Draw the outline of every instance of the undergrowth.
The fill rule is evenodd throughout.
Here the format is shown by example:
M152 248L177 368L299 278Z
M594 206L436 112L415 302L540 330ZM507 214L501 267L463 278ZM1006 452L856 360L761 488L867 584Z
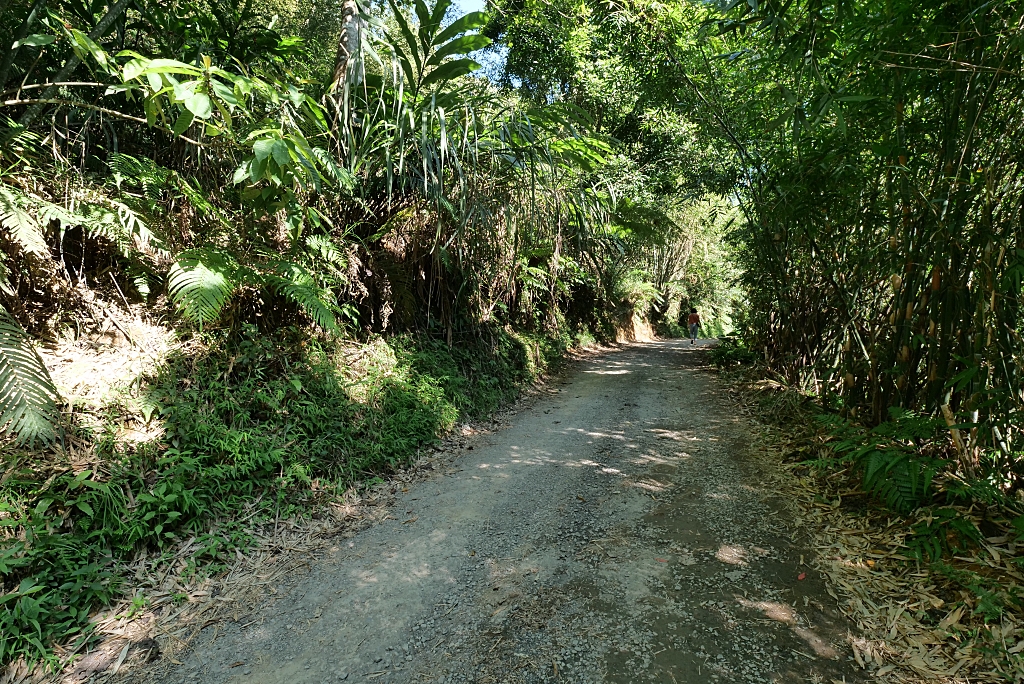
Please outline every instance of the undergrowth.
M73 428L62 447L48 454L9 450L3 455L0 488L0 664L19 657L56 664L52 644L90 638L89 616L128 589L118 567L139 552L168 555L173 544L195 535L200 544L188 567L220 572L234 552L252 543L238 519L243 511L250 520L306 515L319 500L361 481L372 480L409 462L421 447L438 439L462 418L488 414L510 400L566 351L566 341L510 334L502 329L487 330L452 347L433 339L408 336L383 339L347 352L333 349L293 328L272 338L250 327L234 338L212 335L199 356L179 356L107 407L97 428ZM124 439L124 421L131 416L156 438L135 442Z
M1021 610L1018 586L1002 586L1001 601L991 600L993 583L972 570L949 565L955 557L987 553L985 537L1003 537L1024 547L1024 516L1019 503L988 480L965 480L955 473L955 456L950 457L949 427L943 419L893 407L887 419L874 427L823 409L820 400L780 381L762 378L763 368L735 369L734 355L746 360L747 348L737 341L726 341L710 351L717 366L730 371L755 403L761 419L780 427L788 436L789 459L797 470L813 474L824 498L862 493L872 502L861 514L891 520L894 513L906 531L898 545L907 562L916 567L926 567L976 595L986 620L995 619L1003 609ZM1013 564L1024 568L1024 559L1017 557Z
M709 354L712 363L716 366L723 369L742 365L752 365L756 360L756 355L740 338L731 336L721 338L718 343L710 349Z

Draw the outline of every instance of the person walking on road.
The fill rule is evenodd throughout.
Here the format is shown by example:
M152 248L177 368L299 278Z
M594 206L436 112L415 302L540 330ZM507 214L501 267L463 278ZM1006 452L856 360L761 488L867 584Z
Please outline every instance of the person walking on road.
M688 318L688 323L691 341L691 345L695 343L700 325L700 317L695 308L691 308Z

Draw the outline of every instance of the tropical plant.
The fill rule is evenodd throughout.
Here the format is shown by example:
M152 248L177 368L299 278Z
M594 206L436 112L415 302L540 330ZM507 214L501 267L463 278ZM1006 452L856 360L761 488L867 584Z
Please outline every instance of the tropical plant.
M8 431L14 434L20 443L49 442L54 438L57 419L57 393L47 369L26 334L6 309L0 306L0 431Z

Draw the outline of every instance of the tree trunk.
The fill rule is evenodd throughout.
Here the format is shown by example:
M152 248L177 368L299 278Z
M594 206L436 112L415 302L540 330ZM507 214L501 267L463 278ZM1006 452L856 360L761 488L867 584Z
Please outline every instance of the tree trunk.
M330 91L334 92L343 87L346 79L350 60L359 48L359 9L355 0L344 0L342 7L342 14L341 29L336 56L334 71Z

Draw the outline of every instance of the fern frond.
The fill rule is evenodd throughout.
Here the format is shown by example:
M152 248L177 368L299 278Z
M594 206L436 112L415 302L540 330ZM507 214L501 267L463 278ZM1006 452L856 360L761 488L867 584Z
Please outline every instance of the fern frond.
M210 217L217 221L222 227L231 228L232 226L230 218L221 209L207 199L200 187L194 187L186 178L176 175L177 181L177 186L183 195L201 216Z
M298 305L307 316L317 325L326 331L333 333L338 332L336 309L326 301L327 290L318 286L315 280L310 273L298 265L290 262L278 262L270 273L264 276L267 285L276 292L283 295Z
M40 225L25 208L26 200L25 196L11 188L0 185L0 225L6 228L20 248L26 252L45 257L49 251Z
M185 318L200 323L207 323L216 320L236 288L236 282L238 267L228 255L214 249L199 249L185 252L180 255L168 274L168 296Z
M136 289L139 294L145 299L149 298L151 291L151 281L156 279L154 275L149 269L145 268L138 264L132 264L127 268L127 273Z
M46 442L54 440L57 417L57 392L45 366L24 332L14 319L4 308L0 307L0 432L13 432L21 444L39 440Z
M93 206L83 207L83 213L78 218L78 222L88 233L92 238L101 237L114 243L119 251L123 254L128 254L132 246L131 236L127 229L118 219L116 213L105 207Z
M46 225L53 221L57 221L63 226L73 225L77 223L78 217L67 211L62 207L51 202L39 200L35 200L35 209L41 225Z
M153 249L161 253L166 254L165 246L163 242L150 228L143 215L127 204L111 199L111 204L121 224L137 245Z
M0 291L10 296L14 296L14 291L10 284L8 277L9 270L6 265L6 261L4 253L0 251Z
M344 270L347 266L347 259L345 254L336 244L331 238L325 235L311 235L306 238L306 244L307 248L317 260L324 264L328 265L339 272Z
M148 158L133 156L121 153L115 153L110 156L108 164L112 172L112 178L116 186L120 189L123 184L127 183L141 188L145 196L149 201L154 202L161 199L172 173L170 170L157 164Z
M859 462L864 471L863 481L865 489L884 501L887 506L898 513L905 514L918 507L927 495L931 485L933 471L927 464L903 451L874 449Z

